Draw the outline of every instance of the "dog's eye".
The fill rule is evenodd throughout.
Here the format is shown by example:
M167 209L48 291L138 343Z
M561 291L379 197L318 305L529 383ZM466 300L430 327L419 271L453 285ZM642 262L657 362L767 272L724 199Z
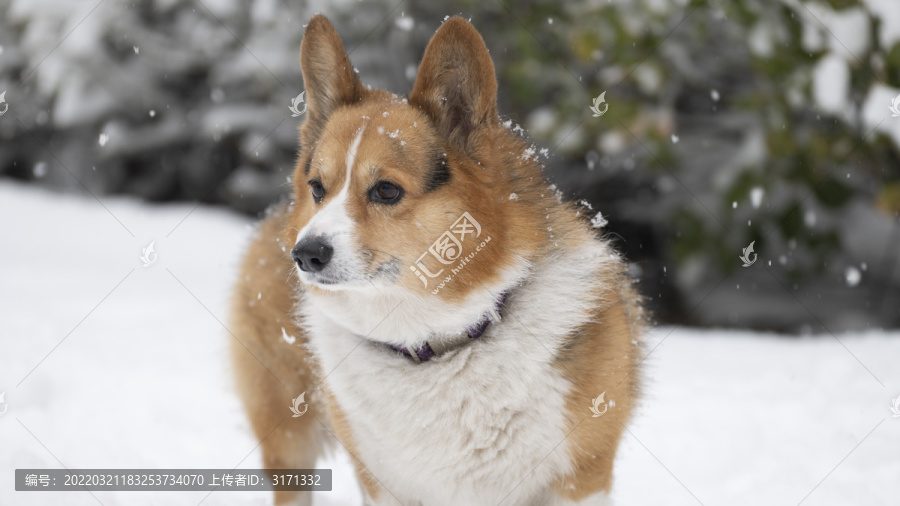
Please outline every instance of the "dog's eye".
M387 204L395 204L403 197L403 190L401 187L389 182L383 181L377 183L370 191L369 197L371 201Z
M311 192L315 202L320 203L324 197L326 192L320 181L316 180L310 180L308 183L311 188Z

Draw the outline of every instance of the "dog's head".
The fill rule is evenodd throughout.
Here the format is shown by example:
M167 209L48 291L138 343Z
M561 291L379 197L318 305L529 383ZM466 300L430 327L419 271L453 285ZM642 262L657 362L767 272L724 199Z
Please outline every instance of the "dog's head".
M464 297L467 291L496 282L522 259L530 245L517 243L517 235L537 234L523 224L522 202L511 196L516 187L537 185L542 180L535 162L522 155L525 143L499 121L496 104L497 85L493 64L482 38L469 22L457 17L446 20L434 35L425 52L411 93L405 97L363 87L333 26L321 15L310 20L302 42L300 58L308 105L294 178L295 196L288 238L301 281L313 290L337 291L399 288L446 297Z

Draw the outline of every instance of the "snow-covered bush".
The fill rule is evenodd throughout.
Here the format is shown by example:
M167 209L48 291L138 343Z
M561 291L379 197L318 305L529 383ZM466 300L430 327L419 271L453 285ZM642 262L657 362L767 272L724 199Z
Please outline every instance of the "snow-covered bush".
M288 106L303 89L298 57L303 25L315 7L284 0L206 0L202 2L175 0L145 0L124 4L120 2L0 0L0 91L5 90L10 109L0 122L4 148L0 153L0 173L79 190L82 184L94 194L129 192L153 200L182 199L221 202L255 213L285 191L296 148L298 118L292 118ZM351 8L356 15L383 20L387 3L372 2ZM349 5L327 5L340 25ZM353 20L347 23L356 34L367 25Z

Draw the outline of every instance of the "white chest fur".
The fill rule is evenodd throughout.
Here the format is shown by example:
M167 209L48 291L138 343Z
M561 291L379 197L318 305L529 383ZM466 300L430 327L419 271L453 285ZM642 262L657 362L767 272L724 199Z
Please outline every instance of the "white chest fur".
M422 504L426 506L521 504L549 504L546 495L553 478L570 469L565 440L568 428L565 401L572 384L552 362L566 336L590 318L591 310L576 294L587 292L597 267L611 256L602 245L596 243L535 268L534 275L511 293L502 323L492 324L481 339L420 365L347 329L347 325L328 316L334 310L321 311L316 300L307 300L301 309L312 347L322 366L325 381L350 423L359 457L389 492L378 503ZM402 321L402 302L390 317Z

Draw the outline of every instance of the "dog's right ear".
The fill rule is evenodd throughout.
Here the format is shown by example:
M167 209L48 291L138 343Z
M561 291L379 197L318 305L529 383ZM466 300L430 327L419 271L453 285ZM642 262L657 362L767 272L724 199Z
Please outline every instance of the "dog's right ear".
M358 102L365 93L365 89L355 72L338 34L326 17L322 15L316 15L308 23L301 43L300 60L307 100L307 118L304 126L309 125L314 129L309 134L313 139L317 139L329 115L339 106Z

